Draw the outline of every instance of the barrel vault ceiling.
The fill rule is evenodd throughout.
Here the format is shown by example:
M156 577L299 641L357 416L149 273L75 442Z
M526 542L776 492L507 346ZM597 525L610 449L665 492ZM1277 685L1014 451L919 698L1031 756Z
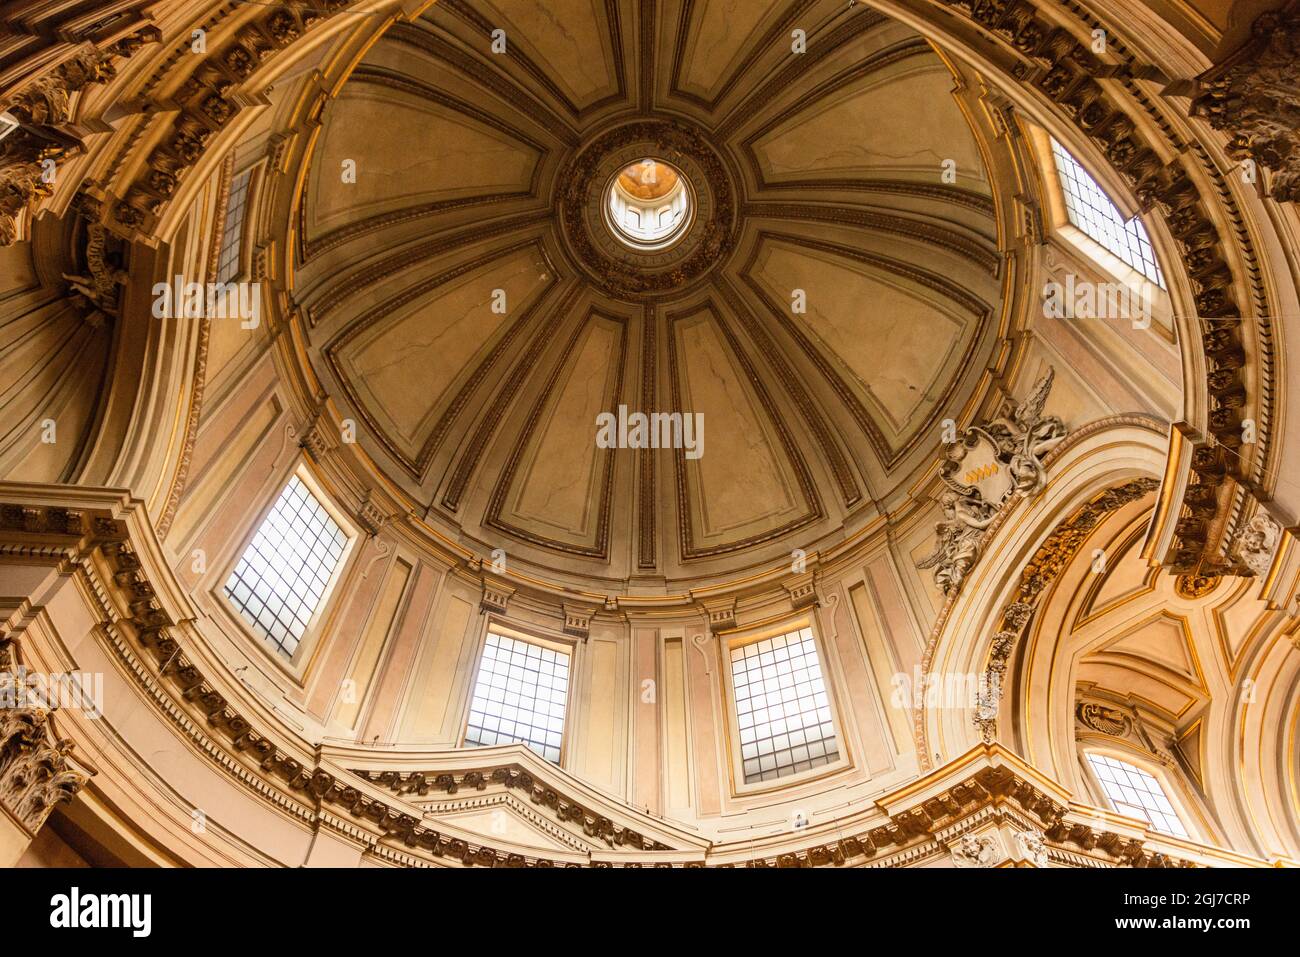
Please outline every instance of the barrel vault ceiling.
M977 78L961 75L921 37L870 9L828 0L440 0L419 21L395 24L372 46L324 112L299 203L294 297L305 319L314 371L344 414L355 417L364 452L436 522L468 542L503 548L533 563L607 580L727 574L839 536L866 522L936 459L940 420L970 404L996 342L1003 277ZM585 261L561 210L584 166L637 122L684 142L716 206L716 241L703 243L700 263L643 289L627 273L605 275ZM629 452L595 447L595 417L624 405L634 410L703 413L705 452L698 460L672 450ZM808 54L790 49L795 29L806 31ZM490 34L504 29L506 51L493 53ZM956 182L943 182L948 159Z

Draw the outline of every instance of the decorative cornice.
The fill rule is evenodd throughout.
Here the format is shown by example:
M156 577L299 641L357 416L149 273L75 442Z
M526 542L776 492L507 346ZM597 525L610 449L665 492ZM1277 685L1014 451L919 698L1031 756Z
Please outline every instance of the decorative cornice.
M491 784L522 792L533 805L548 812L558 822L576 825L586 837L604 842L609 848L627 847L639 850L666 851L672 848L642 835L560 793L546 783L538 781L525 769L517 765L504 765L461 772L410 772L357 770L353 772L365 779L391 790L395 794L409 798L440 792L452 795L463 789L482 791Z
M233 37L196 65L172 95L180 109L167 130L153 140L159 144L150 153L146 165L111 210L111 224L125 234L151 230L188 172L201 158L215 135L219 134L245 105L234 92L248 82L265 62L286 49L315 26L351 5L354 0L321 0L318 6L272 6L239 27Z
M1242 445L1241 420L1247 397L1240 371L1246 362L1240 332L1242 311L1231 267L1235 239L1214 223L1209 202L1189 174L1184 156L1165 163L1104 78L1114 72L1064 27L1056 25L1025 0L943 0L946 6L968 18L977 29L991 33L1015 52L1009 71L1013 78L1037 90L1099 150L1130 189L1144 211L1160 211L1181 252L1210 366L1208 430L1222 444L1234 450ZM1217 542L1206 539L1199 561L1214 565Z
M1147 849L1142 833L1130 834L1106 826L1107 817L1100 815L1091 820L1070 802L1066 792L999 744L979 745L955 761L877 802L889 814L891 825L871 832L900 845L919 839L939 837L956 844L982 811L1014 811L1013 821L1023 822L1020 829L1038 831L1044 851L1070 844L1094 856L1100 855L1112 865L1139 867L1197 867L1191 857L1178 857Z
M34 73L8 91L0 104L0 110L7 109L21 125L0 143L0 246L8 246L20 238L20 219L32 203L52 195L58 164L85 149L80 135L70 129L73 98L87 87L111 81L117 74L117 60L129 58L147 43L159 42L161 34L156 26L146 24L100 48L91 42L44 72ZM55 177L50 175L49 163L54 162Z

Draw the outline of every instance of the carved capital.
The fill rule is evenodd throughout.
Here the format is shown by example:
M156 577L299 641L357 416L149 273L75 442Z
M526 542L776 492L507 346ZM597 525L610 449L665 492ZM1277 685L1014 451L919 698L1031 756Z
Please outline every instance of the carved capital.
M0 710L0 806L30 835L35 836L56 805L71 802L88 779L87 775L69 764L68 758L73 746L69 740L55 740L46 710L9 708Z

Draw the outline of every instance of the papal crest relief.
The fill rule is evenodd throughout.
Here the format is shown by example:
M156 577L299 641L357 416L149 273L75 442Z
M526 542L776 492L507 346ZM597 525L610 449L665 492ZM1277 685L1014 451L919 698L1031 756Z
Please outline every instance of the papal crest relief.
M948 488L939 498L945 520L936 524L936 550L916 566L923 569L933 568L935 581L947 596L955 593L979 556L985 532L1012 496L1031 497L1043 489L1047 478L1042 458L1066 436L1067 430L1059 416L1044 416L1042 412L1055 375L1051 366L1026 399L1015 408L1011 418L999 418L958 432L946 450L946 459L940 467L940 478Z

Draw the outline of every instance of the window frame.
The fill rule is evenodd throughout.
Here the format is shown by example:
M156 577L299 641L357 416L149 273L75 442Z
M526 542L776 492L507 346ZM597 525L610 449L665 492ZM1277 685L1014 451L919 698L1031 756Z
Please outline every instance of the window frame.
M854 766L850 746L837 696L836 684L831 675L831 665L826 646L813 616L802 616L784 621L778 625L713 633L718 640L723 674L721 685L723 718L726 730L730 758L728 766L733 798L767 793L813 782L849 770ZM771 638L790 634L806 629L810 631L818 657L818 662L827 691L827 700L839 756L835 761L766 781L747 782L745 778L743 752L740 736L738 703L731 659L731 650Z
M362 537L359 528L332 500L303 457L299 457L279 478L232 549L208 588L219 607L251 645L283 672L300 682L324 632L327 619L332 615L342 593L341 584L349 571ZM286 487L296 476L317 502L342 530L347 539L336 566L327 582L318 606L314 611L292 655L287 656L248 621L238 607L225 593L225 585Z
M486 748L520 745L541 761L554 767L566 769L570 755L575 695L577 685L581 642L568 636L553 635L534 628L526 628L495 615L489 615L477 639L473 661L464 689L464 701L459 731L456 740L456 747L471 751ZM564 717L561 731L560 754L558 760L552 762L522 741L517 741L487 745L467 742L469 718L488 639L491 634L563 653L569 656L569 676L566 691Z
M1057 155L1057 148L1076 164L1090 182L1121 218L1125 216L1125 209L1103 182L1067 144L1052 134L1046 132L1043 138L1044 164L1052 182L1055 201L1052 205L1053 223L1058 232L1068 228L1075 245L1082 246L1092 260L1117 278L1129 280L1135 278L1152 285L1162 292L1168 293L1168 281L1155 241L1147 227L1140 210L1136 210L1124 220L1125 230L1135 220L1141 230L1141 237L1136 237L1150 248L1152 265L1159 276L1159 280L1126 260L1120 253L1110 249L1102 241L1074 222L1069 213L1069 198L1063 179L1062 167Z
M1131 207L1114 172L1108 168L1098 171L1086 154L1076 149L1071 137L1059 135L1027 120L1023 125L1032 149L1040 179L1044 230L1066 254L1085 260L1110 280L1132 287L1136 284L1149 285L1152 301L1156 306L1152 329L1159 329L1170 342L1174 341L1170 317L1172 310L1172 283L1175 275L1165 268L1167 263L1179 261L1163 245L1164 236L1157 230L1149 229L1139 210ZM1155 261L1164 281L1163 287L1149 278L1070 221L1065 196L1052 146L1053 139L1075 160L1121 214L1138 217L1146 231Z
M251 225L256 209L257 189L259 185L264 161L259 160L241 169L235 169L232 164L224 196L218 197L222 204L216 214L220 217L221 228L220 233L221 241L212 251L212 283L235 283L246 281L251 271L251 249L248 240L251 234ZM220 278L222 253L228 239L229 200L237 180L246 174L248 178L239 227L239 235L235 258L236 267L234 273L224 279Z
M1117 807L1096 771L1089 756L1094 754L1125 764L1154 778L1187 834L1177 835L1161 829L1148 820L1147 828L1151 834L1161 839L1201 843L1205 842L1205 834L1198 816L1193 813L1193 807L1183 790L1182 782L1171 775L1168 769L1146 753L1099 744L1086 744L1079 747L1079 759L1093 793L1101 798L1103 807L1110 812L1131 818L1135 815Z

